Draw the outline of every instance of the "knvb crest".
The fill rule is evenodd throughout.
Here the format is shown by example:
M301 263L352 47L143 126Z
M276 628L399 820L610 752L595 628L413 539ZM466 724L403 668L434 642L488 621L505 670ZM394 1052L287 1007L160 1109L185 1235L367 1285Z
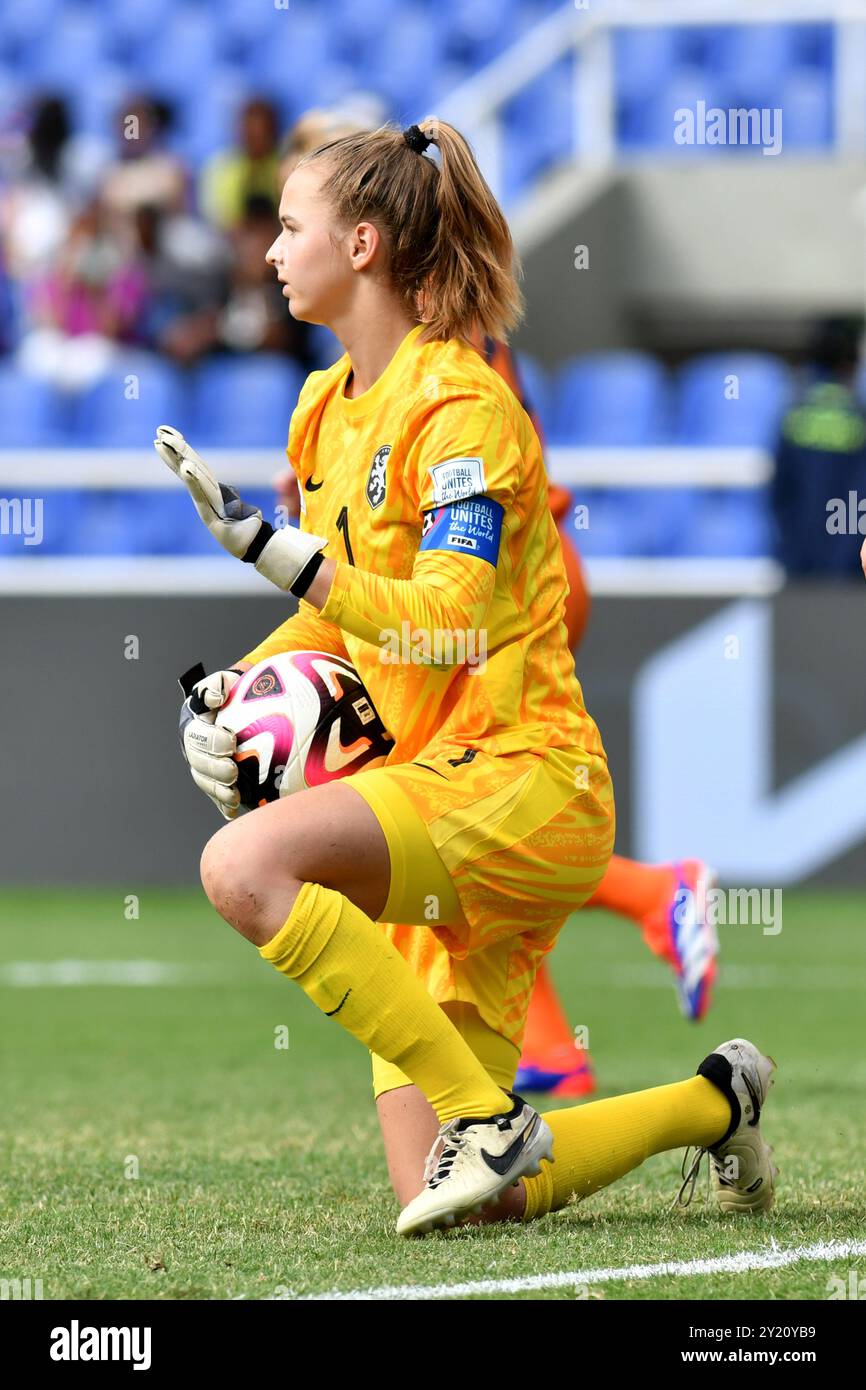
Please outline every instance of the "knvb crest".
M384 500L386 489L386 462L391 450L392 445L385 445L378 449L373 459L366 486L366 495L368 502L373 509L377 508Z

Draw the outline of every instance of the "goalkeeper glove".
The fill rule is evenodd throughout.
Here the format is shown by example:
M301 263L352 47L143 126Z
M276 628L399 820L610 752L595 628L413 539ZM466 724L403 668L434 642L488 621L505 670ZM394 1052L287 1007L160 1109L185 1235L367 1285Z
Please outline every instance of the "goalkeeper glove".
M209 468L179 432L167 426L159 426L154 444L157 453L186 486L200 517L219 544L235 557L254 564L258 572L280 589L303 597L323 559L322 550L327 544L327 539L287 527L275 530L263 517L260 509L244 503L235 489L218 483Z
M179 731L182 753L196 784L211 800L226 819L235 819L239 809L238 768L233 756L236 749L236 738L233 732L216 724L216 711L225 703L242 673L234 669L216 672L205 677L200 663L179 679L182 691L187 697L180 712Z

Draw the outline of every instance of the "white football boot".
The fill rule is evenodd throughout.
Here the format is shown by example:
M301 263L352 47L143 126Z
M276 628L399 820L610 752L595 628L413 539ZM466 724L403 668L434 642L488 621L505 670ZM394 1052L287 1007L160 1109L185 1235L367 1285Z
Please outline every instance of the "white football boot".
M436 1227L454 1225L462 1217L479 1212L522 1177L539 1175L541 1159L553 1160L553 1135L543 1118L520 1097L509 1093L515 1104L509 1112L485 1118L458 1118L443 1125L426 1160L423 1189L401 1212L396 1229L399 1235L426 1234Z
M687 1173L688 1149L683 1160L683 1183L677 1198L678 1205L688 1205L694 1192L701 1161L705 1152L709 1157L710 1187L722 1212L759 1214L770 1209L774 1199L774 1184L778 1171L771 1159L772 1148L766 1144L760 1131L761 1113L771 1086L776 1063L745 1039L734 1039L722 1044L700 1064L697 1074L704 1076L719 1087L731 1104L732 1120L726 1135L713 1146L699 1149Z

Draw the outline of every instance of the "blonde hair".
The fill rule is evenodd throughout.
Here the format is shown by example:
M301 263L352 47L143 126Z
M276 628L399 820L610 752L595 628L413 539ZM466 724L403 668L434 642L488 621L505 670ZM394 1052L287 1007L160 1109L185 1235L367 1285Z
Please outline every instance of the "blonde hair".
M338 223L347 226L365 219L377 224L389 250L389 279L413 320L426 323L420 340L468 338L478 331L504 341L523 316L524 303L518 280L520 265L504 214L479 169L467 140L452 126L433 116L418 124L424 136L438 148L438 162L408 146L401 128L391 123L331 140L299 158L297 167L321 161L326 169L319 193L330 203Z

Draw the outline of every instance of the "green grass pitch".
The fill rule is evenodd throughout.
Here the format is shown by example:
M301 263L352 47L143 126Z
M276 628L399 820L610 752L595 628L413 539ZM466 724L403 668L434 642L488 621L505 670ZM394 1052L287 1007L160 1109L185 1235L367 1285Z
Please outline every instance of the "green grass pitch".
M144 890L138 920L125 920L123 889L95 891L5 891L0 898L0 1098L0 1277L41 1279L44 1298L257 1299L413 1285L442 1285L681 1261L863 1238L866 1064L862 1044L862 992L866 954L863 895L786 891L782 932L766 937L757 926L720 927L725 969L709 1020L692 1026L679 1018L666 967L649 956L632 925L597 912L571 918L551 961L573 1022L586 1024L603 1096L681 1079L722 1039L745 1034L775 1056L780 1068L764 1118L781 1172L776 1209L770 1216L741 1221L721 1217L705 1202L705 1176L688 1211L672 1211L682 1154L660 1154L604 1192L531 1225L475 1228L402 1243L392 1234L397 1210L387 1182L364 1049L323 1016L213 913L200 893ZM866 1255L745 1273L690 1274L591 1283L588 1297L614 1299L828 1298L828 1278L866 1277ZM75 976L61 961L158 963L134 968L157 983L50 983L44 968ZM575 1287L566 1287L471 1296L575 1298ZM274 1045L286 1028L289 1047Z

